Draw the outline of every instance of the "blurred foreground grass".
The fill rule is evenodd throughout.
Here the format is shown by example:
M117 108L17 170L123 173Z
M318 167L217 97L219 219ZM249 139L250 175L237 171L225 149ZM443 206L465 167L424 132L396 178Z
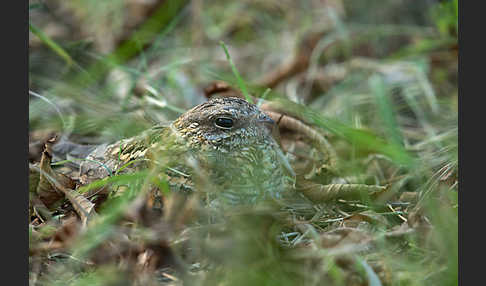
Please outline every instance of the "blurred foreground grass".
M377 200L365 198L318 203L307 201L284 206L264 205L249 209L237 209L223 222L207 223L211 215L189 203L182 207L167 193L173 211L151 226L122 221L155 177L149 172L115 176L108 181L115 186L127 186L128 190L105 201L99 207L99 221L84 233L65 234L71 215L63 205L54 213L54 221L40 223L31 216L30 235L29 279L32 285L151 285L165 284L216 285L457 285L458 274L457 97L457 1L423 1L411 4L406 1L210 1L118 1L53 1L30 1L29 78L29 135L32 147L53 132L67 134L74 141L82 143L104 143L135 135L156 123L171 121L187 109L205 100L203 89L215 81L224 81L237 89L243 84L254 97L264 97L282 113L296 116L327 136L338 156L337 166L341 177L354 182L388 186L388 196ZM191 268L188 276L178 278L179 273L168 270L177 260ZM63 248L41 251L45 243L62 243ZM225 42L234 65L230 65L219 41ZM158 261L150 261L149 248ZM39 159L34 152L29 159L33 162ZM234 77L235 66L242 78ZM165 182L156 182L163 190Z

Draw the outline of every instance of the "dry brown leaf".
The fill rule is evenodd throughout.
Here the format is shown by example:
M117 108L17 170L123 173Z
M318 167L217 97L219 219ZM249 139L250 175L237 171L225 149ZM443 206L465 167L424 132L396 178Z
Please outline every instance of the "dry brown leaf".
M51 167L52 154L51 149L52 144L56 141L54 137L46 142L44 151L43 151L39 168L40 180L37 190L37 194L42 201L49 207L50 207L56 202L65 197L70 201L80 218L84 227L85 225L97 215L94 209L94 205L82 195L75 191L76 183L71 179L65 175L56 173Z
M362 230L354 228L346 227L342 227L322 234L320 237L320 241L321 245L325 248L329 248L342 247L346 245L357 244L365 244L369 243L373 240L371 235Z

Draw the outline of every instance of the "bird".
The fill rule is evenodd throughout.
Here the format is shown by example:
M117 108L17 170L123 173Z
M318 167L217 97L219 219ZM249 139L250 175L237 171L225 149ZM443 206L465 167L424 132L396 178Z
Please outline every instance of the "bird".
M221 98L213 98L188 110L168 125L157 125L136 136L120 140L111 144L91 145L80 145L64 139L53 146L53 154L62 159L77 157L82 159L78 166L80 181L85 184L114 174L128 172L138 169L158 166L168 182L171 190L177 191L209 193L218 203L231 204L251 204L268 199L279 199L288 190L292 180L293 171L272 134L276 127L275 122L255 105L239 97L225 97Z

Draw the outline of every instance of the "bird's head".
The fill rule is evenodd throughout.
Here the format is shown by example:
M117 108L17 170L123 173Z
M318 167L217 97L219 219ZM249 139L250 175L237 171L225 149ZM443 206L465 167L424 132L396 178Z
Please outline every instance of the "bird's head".
M194 107L179 117L173 124L172 128L191 146L197 148L209 147L213 149L224 151L241 148L255 144L269 144L273 141L271 134L275 124L273 120L259 109L256 105L250 103L243 99L234 97L227 97L225 98L215 98Z

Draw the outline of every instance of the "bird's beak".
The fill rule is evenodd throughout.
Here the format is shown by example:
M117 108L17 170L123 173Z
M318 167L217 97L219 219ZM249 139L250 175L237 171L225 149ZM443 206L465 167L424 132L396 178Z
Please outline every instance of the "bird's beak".
M258 117L257 122L264 125L271 133L275 126L275 121L268 116L263 114Z
M269 135L273 137L275 140L279 141L280 136L279 131L279 129L276 123L272 118L265 114L261 114L257 120L257 122L263 125L267 131Z
M266 115L261 117L260 117L257 121L261 123L272 125L276 124L275 123L275 121L268 116Z

